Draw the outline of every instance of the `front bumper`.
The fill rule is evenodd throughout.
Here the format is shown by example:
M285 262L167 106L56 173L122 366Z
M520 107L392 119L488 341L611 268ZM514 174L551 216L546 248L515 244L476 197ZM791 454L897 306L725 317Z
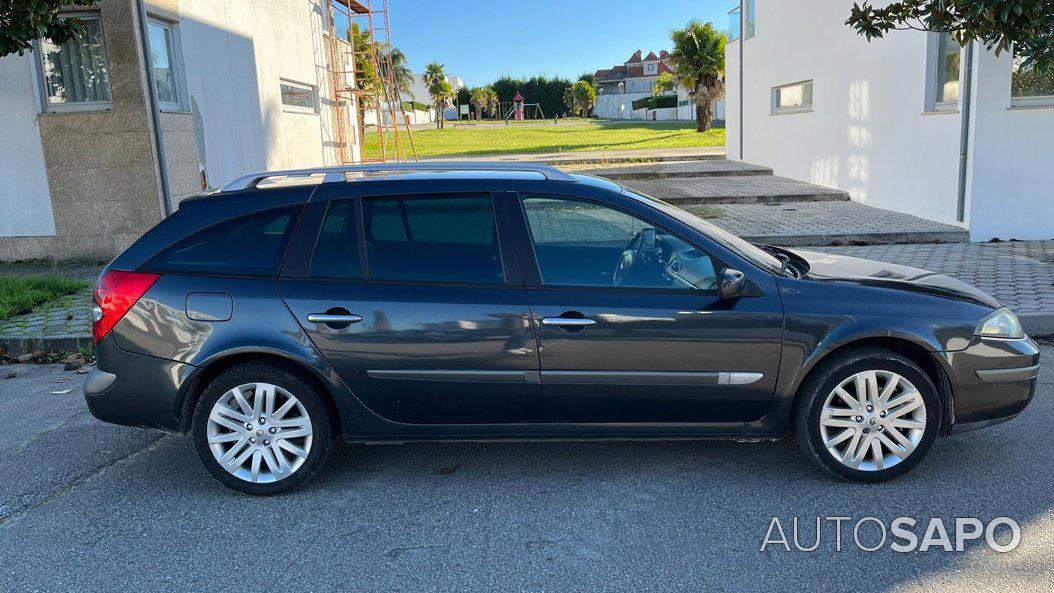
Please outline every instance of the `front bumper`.
M180 388L195 367L183 363L127 352L116 347L112 336L108 336L96 346L97 365L88 376L84 384L85 398L89 411L98 419L115 424L178 431L180 427L179 419L181 406Z
M968 347L960 351L940 353L947 360L948 376L953 396L951 420L953 434L999 423L1013 418L1025 409L1034 395L1039 372L1040 352L1038 345L1032 339L1010 340L975 337Z

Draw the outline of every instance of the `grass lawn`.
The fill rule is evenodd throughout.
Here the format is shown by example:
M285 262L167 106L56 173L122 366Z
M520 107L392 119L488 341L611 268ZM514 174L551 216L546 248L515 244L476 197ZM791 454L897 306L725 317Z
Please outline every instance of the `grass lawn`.
M665 122L648 124L623 123L501 126L449 126L443 130L430 129L413 132L413 136L420 157L525 153L563 152L721 146L725 146L725 129L716 128L704 133L697 133L692 122ZM376 134L370 134L367 129L364 151L365 158L376 158L379 152ZM389 156L394 152L390 145Z
M75 293L87 287L88 283L82 281L53 276L32 276L28 277L0 276L0 321L9 319L17 315L28 313L35 307L63 296Z

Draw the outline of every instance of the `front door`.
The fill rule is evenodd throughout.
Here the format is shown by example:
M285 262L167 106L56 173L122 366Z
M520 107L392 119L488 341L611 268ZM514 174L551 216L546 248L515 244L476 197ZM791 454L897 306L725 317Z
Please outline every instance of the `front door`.
M389 420L413 423L491 423L522 422L537 419L540 390L538 383L539 362L524 289L518 280L510 282L496 221L508 219L496 215L494 202L490 193L368 197L332 201L321 225L307 278L282 278L281 292L308 335L359 399L374 412Z
M772 284L756 296L723 301L718 294L717 277L724 265L705 250L640 217L599 202L551 196L521 195L517 224L526 229L537 277L527 291L540 344L543 414L548 421L594 423L627 422L744 422L758 419L768 410L773 396L781 350L782 308Z

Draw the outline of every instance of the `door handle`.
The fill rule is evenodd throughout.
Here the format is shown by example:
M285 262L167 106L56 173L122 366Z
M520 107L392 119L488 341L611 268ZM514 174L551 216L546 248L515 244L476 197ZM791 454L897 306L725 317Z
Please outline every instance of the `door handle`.
M309 323L330 324L348 324L361 322L363 320L362 316L355 314L341 314L319 313L313 313L306 316Z
M578 328L591 326L596 324L596 320L585 318L546 317L542 319L542 324L546 326L565 327L573 327Z

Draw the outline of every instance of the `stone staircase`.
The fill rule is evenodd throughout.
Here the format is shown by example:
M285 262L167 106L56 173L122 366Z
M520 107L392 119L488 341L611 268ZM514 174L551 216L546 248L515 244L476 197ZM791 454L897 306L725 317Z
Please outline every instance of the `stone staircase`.
M633 190L680 206L750 241L787 246L825 246L918 243L953 243L970 241L968 232L960 227L936 222L897 212L876 208L852 201L847 192L774 175L770 168L715 157L710 152L691 158L668 158L646 162L636 158L618 160L610 157L589 162L584 157L578 162L559 162L555 164L570 172L594 175L613 180Z

